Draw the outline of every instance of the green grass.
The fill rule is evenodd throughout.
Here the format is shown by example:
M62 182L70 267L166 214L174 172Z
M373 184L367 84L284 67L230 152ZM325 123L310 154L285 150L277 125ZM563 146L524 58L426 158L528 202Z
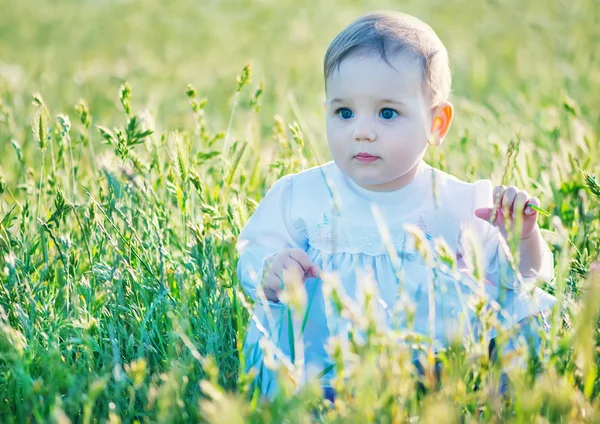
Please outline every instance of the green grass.
M371 1L177 1L168 4L156 1L0 1L0 268L0 422L93 422L282 421L306 421L317 417L328 422L403 421L443 422L599 420L598 331L600 220L599 152L600 114L599 2L593 0L474 2ZM253 393L240 350L248 320L248 305L235 275L237 235L267 189L281 176L329 160L324 133L322 58L330 39L359 13L378 8L400 8L429 22L448 47L453 71L456 119L443 147L428 152L428 162L463 179L491 178L496 184L506 180L541 198L540 223L555 255L557 280L542 287L560 300L551 317L553 327L545 346L543 368L531 357L527 371L515 376L514 398L496 397L493 384L500 370L478 353L484 344L451 348L442 358L448 371L440 388L426 380L427 393L418 393L403 351L390 335L368 327L366 344L351 347L362 362L345 386L337 409L326 411L314 389L293 397L290 384L273 403L263 403ZM342 365L341 351L332 356Z

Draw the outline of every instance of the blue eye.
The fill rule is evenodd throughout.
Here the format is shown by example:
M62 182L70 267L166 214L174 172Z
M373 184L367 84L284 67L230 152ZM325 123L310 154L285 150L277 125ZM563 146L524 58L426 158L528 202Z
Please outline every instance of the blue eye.
M393 109L389 108L383 108L380 112L380 117L386 120L390 120L399 115L397 111Z
M336 111L336 114L342 118L343 120L347 120L352 118L353 117L353 113L350 109L346 108L341 108Z

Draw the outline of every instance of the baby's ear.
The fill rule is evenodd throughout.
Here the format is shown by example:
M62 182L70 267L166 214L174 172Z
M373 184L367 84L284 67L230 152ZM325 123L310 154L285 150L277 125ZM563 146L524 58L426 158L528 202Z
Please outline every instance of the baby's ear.
M437 107L434 110L429 144L437 146L441 145L449 130L453 117L453 106L449 101L444 101Z

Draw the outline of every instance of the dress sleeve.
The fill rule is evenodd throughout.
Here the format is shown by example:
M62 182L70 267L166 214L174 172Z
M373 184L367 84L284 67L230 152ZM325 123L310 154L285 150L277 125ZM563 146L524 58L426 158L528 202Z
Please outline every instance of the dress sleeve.
M512 289L516 289L520 282L511 267L504 247L500 239L502 236L497 228L481 219L475 217L473 212L473 222L476 233L480 235L483 248L486 279L491 283L498 286L502 286ZM554 262L552 253L545 243L542 252L542 264L537 276L529 277L520 277L523 284L528 286L533 285L539 280L546 281L552 280L554 276ZM478 208L489 207L493 207L493 186L491 180L479 180L474 183L475 189L473 211Z
M284 303L271 301L257 295L262 284L264 269L277 253L286 248L300 248L304 250L308 247L308 240L294 225L292 218L292 208L294 181L293 176L286 176L275 183L265 196L240 233L236 246L239 256L237 267L237 274L244 290L256 303L248 326L243 349L247 372L253 368L257 371L256 380L263 394L272 399L278 389L276 374L265 363L266 347L262 345L262 340L270 340L269 346L278 347L277 351L270 349L271 362L280 355L289 355L289 342L289 322L284 318L288 308Z
M294 226L291 219L292 177L288 176L281 179L274 184L244 227L238 238L236 247L239 254L239 259L237 265L237 275L246 293L256 301L256 290L262 283L264 269L270 259L280 251L287 248L300 248L305 250L307 246L307 240Z

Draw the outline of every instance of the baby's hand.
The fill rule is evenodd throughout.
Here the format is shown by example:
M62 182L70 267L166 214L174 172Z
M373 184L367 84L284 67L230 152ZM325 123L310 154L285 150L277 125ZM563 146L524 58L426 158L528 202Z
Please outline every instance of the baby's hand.
M537 211L528 206L540 207L540 201L537 197L530 198L526 191L520 190L513 186L496 186L493 191L496 208L496 213L494 218L492 224L498 228L506 239L507 233L507 219L512 224L517 214L522 214L522 226L521 239L526 239L533 235L538 228L537 221ZM476 216L489 222L493 212L493 208L480 208L475 210Z
M265 280L263 284L265 294L267 298L272 301L278 301L285 284L287 284L291 281L300 279L304 282L309 278L317 277L321 271L319 267L311 261L305 251L295 248L293 249L285 249L278 253L272 260Z

